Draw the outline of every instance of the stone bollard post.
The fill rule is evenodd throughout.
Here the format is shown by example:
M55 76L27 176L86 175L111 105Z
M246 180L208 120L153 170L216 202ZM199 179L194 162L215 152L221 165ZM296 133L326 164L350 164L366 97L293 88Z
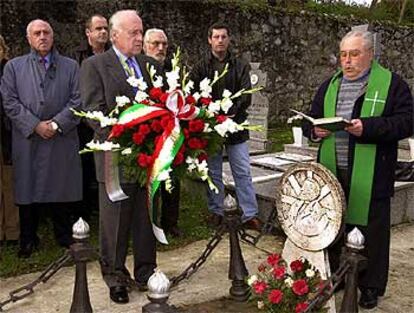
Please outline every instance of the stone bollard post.
M247 279L248 273L243 257L239 241L238 231L241 227L241 218L237 206L236 200L231 195L227 195L224 201L224 222L228 229L230 244L230 260L228 277L232 280L232 286L229 291L230 295L234 300L242 302L248 300L250 293L250 289L245 280Z
M164 273L157 269L156 269L154 274L150 277L147 284L148 286L148 293L147 298L151 302L142 307L142 313L177 313L174 307L167 304L167 301L169 297L169 292L170 282Z
M350 265L350 269L347 272L345 278L345 287L344 294L340 310L340 313L358 313L358 289L357 291L358 274L363 268L363 263L367 258L360 254L364 247L364 243L365 239L361 232L355 227L347 236L346 248L345 255L345 261Z
M72 302L70 310L70 313L92 313L92 309L89 295L87 277L87 266L86 262L92 258L95 252L93 248L86 239L89 237L89 225L81 218L73 225L73 238L75 239L75 243L70 246L70 253L76 265L76 270L75 283Z

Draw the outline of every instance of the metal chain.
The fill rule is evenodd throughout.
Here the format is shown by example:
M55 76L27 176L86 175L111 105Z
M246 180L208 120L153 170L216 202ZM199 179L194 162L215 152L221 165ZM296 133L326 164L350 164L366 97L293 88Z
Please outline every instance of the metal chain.
M0 312L3 312L3 307L9 303L14 302L21 300L34 293L34 287L41 283L45 283L65 265L72 257L67 250L64 255L57 260L52 263L40 274L38 278L27 284L19 288L14 290L9 293L9 298L4 301L0 302Z
M206 262L209 255L210 255L220 242L224 233L226 230L226 226L223 224L218 228L213 236L207 244L205 249L201 255L196 261L192 263L180 274L171 278L171 287L177 286L182 280L187 279L192 275Z

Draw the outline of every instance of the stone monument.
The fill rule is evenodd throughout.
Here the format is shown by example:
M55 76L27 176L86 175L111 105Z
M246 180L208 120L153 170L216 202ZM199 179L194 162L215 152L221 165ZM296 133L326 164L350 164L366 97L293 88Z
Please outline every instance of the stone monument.
M248 109L248 120L251 125L259 125L263 126L263 131L250 131L249 149L251 153L256 152L254 153L265 152L267 149L268 142L267 135L268 125L268 121L269 101L267 97L263 95L262 91L258 91L252 95L252 101L250 106ZM250 76L252 88L259 87L266 87L267 78L267 74L259 69L261 63L250 63L251 67Z
M322 165L315 163L298 163L288 168L279 181L277 190L276 203L278 219L281 227L287 236L282 255L288 264L292 261L301 257L305 258L320 272L322 279L327 279L331 275L328 257L327 248L336 238L342 226L345 209L345 196L340 184L334 175ZM335 301L333 296L327 303L330 313L335 313Z

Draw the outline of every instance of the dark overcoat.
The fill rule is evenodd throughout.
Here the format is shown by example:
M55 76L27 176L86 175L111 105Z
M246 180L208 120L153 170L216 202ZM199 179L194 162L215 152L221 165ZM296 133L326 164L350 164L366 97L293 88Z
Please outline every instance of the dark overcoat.
M50 65L45 74L38 61L39 57L34 51L28 54L13 59L6 64L1 84L1 89L4 109L12 124L12 153L15 189L15 200L17 204L44 203L51 202L67 202L78 201L82 199L81 164L79 154L79 145L76 127L79 121L69 109L80 109L79 78L79 67L75 61L61 55L55 50L51 54ZM40 137L34 130L40 121L53 119L60 126L60 132L52 138L47 140Z

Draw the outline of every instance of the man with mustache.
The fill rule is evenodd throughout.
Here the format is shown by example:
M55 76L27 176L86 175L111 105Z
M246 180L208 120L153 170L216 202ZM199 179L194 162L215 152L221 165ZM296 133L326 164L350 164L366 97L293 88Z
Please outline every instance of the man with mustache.
M340 44L340 54L341 70L321 85L312 103L310 115L315 118L341 116L351 121L352 125L341 131L333 133L320 127L313 127L308 123L303 124L304 133L312 140L321 142L319 153L319 162L324 165L336 175L344 190L347 199L346 224L345 233L356 227L365 235L365 253L368 258L367 268L360 274L358 284L361 291L359 305L367 310L376 307L380 296L384 295L388 279L390 232L390 199L394 191L394 174L397 161L397 153L398 141L413 134L413 100L408 85L396 74L391 72L380 65L374 60L373 41L372 33L365 31L352 31L345 35ZM330 248L330 261L334 272L338 266L339 248L345 241L339 240L337 245Z

